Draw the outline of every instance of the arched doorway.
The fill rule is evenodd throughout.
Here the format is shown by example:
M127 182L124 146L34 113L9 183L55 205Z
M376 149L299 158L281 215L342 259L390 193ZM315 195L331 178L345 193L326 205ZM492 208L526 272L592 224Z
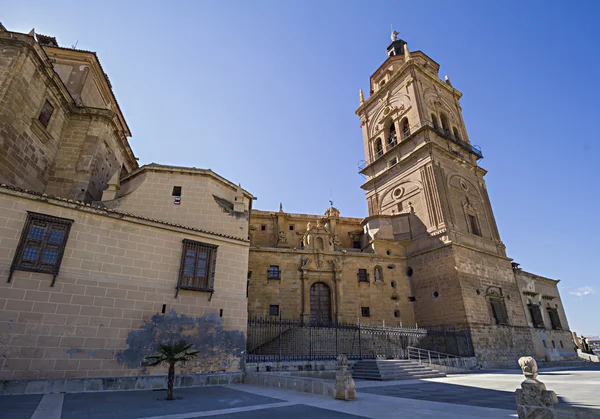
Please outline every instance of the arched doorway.
M326 324L331 322L331 294L329 286L322 282L315 282L310 289L310 323Z

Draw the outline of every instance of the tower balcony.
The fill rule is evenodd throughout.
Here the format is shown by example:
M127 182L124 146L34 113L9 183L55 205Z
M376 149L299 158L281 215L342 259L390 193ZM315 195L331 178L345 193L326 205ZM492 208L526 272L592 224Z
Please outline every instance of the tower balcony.
M398 148L402 148L406 144L413 140L419 141L418 138L424 138L418 135L427 130L434 131L439 137L445 139L461 148L469 153L473 154L477 160L482 159L483 155L481 148L471 144L454 135L451 131L429 121L423 121L418 127L411 127L410 132L404 132L402 140L387 145L386 149L378 150L371 161L360 161L358 165L359 173L366 176L369 168L379 161L383 157L391 153Z

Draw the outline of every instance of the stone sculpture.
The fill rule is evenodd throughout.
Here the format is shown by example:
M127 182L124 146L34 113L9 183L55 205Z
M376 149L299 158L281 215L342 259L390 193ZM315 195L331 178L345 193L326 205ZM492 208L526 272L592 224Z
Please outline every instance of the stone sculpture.
M356 391L355 384L348 366L348 359L345 354L341 354L337 357L338 367L338 371L336 372L335 389L335 399L350 401L356 399Z
M545 384L537 379L537 373L538 369L536 361L531 357L521 357L518 362L526 378L521 384L521 388L516 390L515 394L519 419L553 419L557 417L554 407L558 402L557 396L554 391L547 390Z

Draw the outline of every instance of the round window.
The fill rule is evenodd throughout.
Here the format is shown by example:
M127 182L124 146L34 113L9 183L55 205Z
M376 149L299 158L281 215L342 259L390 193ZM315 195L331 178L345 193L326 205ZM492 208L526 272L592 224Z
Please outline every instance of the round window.
M438 291L434 291L432 295L433 295L433 298L437 299L439 297L439 293Z
M396 318L400 318L400 312L399 310L395 310L394 313L394 317Z
M391 281L391 285L393 289L394 288L395 289L397 285L395 281Z
M393 197L395 198L399 198L403 195L404 191L403 188L396 188L393 192Z
M413 274L413 269L411 267L407 267L406 272L406 276L411 277Z

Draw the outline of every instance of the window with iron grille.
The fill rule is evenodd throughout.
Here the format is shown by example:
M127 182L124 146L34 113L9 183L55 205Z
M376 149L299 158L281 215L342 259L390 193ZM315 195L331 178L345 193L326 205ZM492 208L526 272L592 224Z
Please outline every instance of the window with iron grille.
M504 300L500 298L491 298L489 299L491 307L493 316L496 324L501 325L505 325L509 324Z
M214 278L216 267L216 258L218 246L190 240L184 238L183 243L183 249L178 284L178 289L205 291L214 291Z
M271 265L269 269L268 270L268 279L274 279L279 280L280 278L280 273L279 266L277 265Z
M361 313L362 317L370 317L370 307L361 307Z
M38 117L38 121L45 127L49 126L48 125L54 110L54 107L46 100Z
M36 272L53 274L52 287L58 274L70 230L73 220L42 214L29 212L23 229L18 247L11 266L8 281L10 283L14 271L18 270Z
M528 307L534 327L543 328L545 327L541 311L539 305L531 304L531 302L528 306Z
M269 315L272 316L278 316L279 314L279 305L270 305L269 308Z
M550 308L550 306L547 310L550 318L552 329L562 329L560 319L558 314L558 310L555 308Z
M367 269L361 268L359 268L358 273L358 281L361 282L369 282L369 275L367 271Z

